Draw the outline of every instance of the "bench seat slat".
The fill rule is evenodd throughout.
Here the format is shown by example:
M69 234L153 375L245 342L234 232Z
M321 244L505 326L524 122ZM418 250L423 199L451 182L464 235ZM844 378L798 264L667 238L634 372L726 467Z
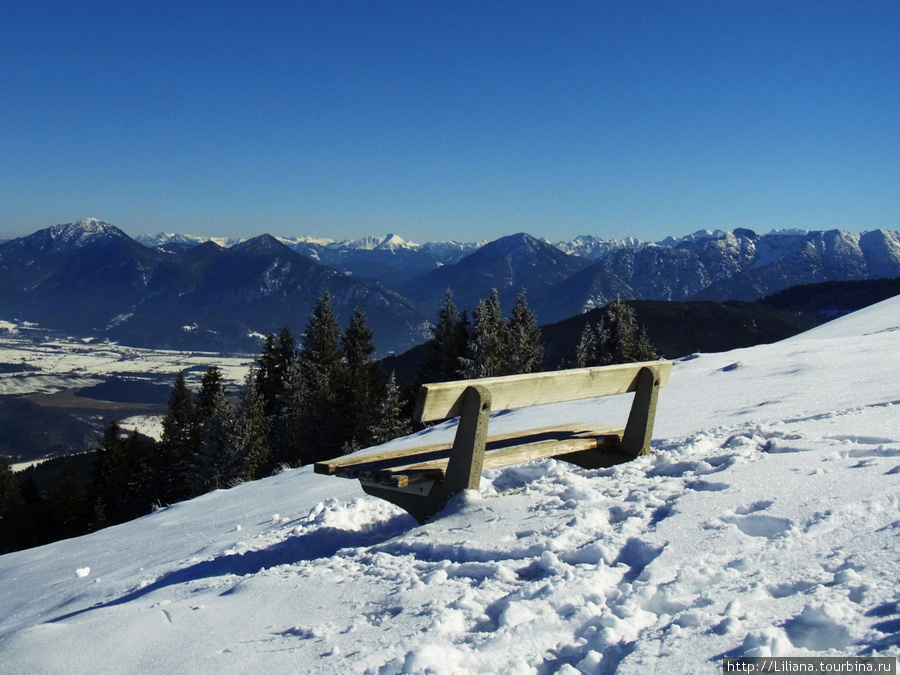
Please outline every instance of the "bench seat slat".
M395 466L409 463L406 458L414 456L417 461L432 459L431 455L443 453L446 457L452 447L452 442L362 454L358 453L316 463L314 469L316 473L356 479L360 472ZM491 436L488 441L487 450L495 448L504 443L514 440L520 443L534 442L542 437L552 438L546 434L554 434L553 438L565 438L577 432L591 433L601 435L609 432L614 433L616 429L605 426L590 426L579 422L565 425L513 432Z
M532 460L558 456L573 452L595 449L604 445L619 443L624 429L609 427L588 428L583 425L572 425L571 430L553 429L539 429L525 434L493 439L489 441L484 454L483 469L500 468ZM336 474L342 477L355 478L396 487L404 487L422 482L443 479L449 460L449 448L442 456L424 461L422 455L416 455L413 463L398 464L388 467L365 465L358 467L342 467Z
M365 464L375 464L379 462L390 462L414 455L426 454L438 451L448 451L452 446L452 441L447 443L437 444L362 454L357 453L315 463L314 472L327 475L339 475L344 476L344 472L351 470L357 466Z

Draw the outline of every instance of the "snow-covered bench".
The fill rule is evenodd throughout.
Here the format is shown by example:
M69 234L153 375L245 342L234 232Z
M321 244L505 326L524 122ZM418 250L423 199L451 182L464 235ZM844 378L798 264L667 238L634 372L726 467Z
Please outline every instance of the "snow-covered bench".
M422 385L413 417L422 423L460 417L454 442L413 448L358 453L314 464L316 473L359 479L364 491L400 506L422 523L440 510L451 496L467 489L478 489L483 469L499 468L535 459L553 457L586 468L609 467L649 453L659 387L666 386L672 365L669 360L439 383ZM635 393L627 423L624 427L600 426L593 424L568 424L488 437L488 425L491 412L552 403L627 393Z

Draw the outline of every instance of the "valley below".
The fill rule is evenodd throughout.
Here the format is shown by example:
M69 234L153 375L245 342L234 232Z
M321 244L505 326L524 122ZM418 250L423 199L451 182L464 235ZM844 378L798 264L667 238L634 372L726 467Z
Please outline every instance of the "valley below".
M242 384L255 355L231 355L212 352L190 352L145 349L72 337L31 326L20 326L4 321L5 328L0 337L0 453L9 456L15 469L22 469L39 460L89 449L107 424L115 420L126 430L135 430L152 437L159 437L159 425L175 376L182 371L191 387L195 389L208 366L215 365L222 371L224 383L232 390Z

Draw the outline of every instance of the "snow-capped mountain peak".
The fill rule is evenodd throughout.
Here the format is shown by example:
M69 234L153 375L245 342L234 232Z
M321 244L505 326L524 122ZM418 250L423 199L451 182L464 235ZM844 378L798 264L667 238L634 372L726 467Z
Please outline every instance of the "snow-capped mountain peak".
M94 218L88 218L65 224L56 224L47 229L48 236L62 245L68 244L78 246L83 245L96 236L110 236L123 237L127 235L118 228L101 220Z
M242 238L234 238L192 235L192 234L160 232L155 234L143 234L135 236L134 240L149 248L153 248L170 244L176 244L188 246L194 246L211 241L224 248L231 247L246 240Z
M359 239L341 242L338 246L349 249L364 250L384 250L407 249L419 249L420 245L406 240L399 236L391 233L383 235L366 237Z
M600 259L611 252L623 249L639 249L649 245L648 242L632 237L610 240L605 240L589 235L580 235L573 240L566 242L556 242L555 246L566 253L595 261Z
M129 240L128 235L118 228L110 224L95 218L88 218L65 224L56 224L27 236L12 241L6 244L22 251L32 250L48 253L64 253L82 248L92 243L106 239Z

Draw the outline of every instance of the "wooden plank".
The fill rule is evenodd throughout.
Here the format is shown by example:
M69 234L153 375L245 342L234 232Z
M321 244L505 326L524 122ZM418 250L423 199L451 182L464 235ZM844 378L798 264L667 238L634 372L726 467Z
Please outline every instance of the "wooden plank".
M386 466L409 463L406 458L434 453L449 452L454 442L450 441L445 443L367 453L356 453L316 463L314 467L314 472L326 475L337 475L356 478L355 474L350 476L348 472L371 469L382 463ZM571 423L557 426L550 426L531 430L510 432L491 436L488 440L488 446L511 439L543 433L553 433L570 434L578 430L587 431L593 430L601 434L599 430L612 428L586 425L582 423Z
M596 448L601 445L619 442L623 432L622 428L600 427L593 429L582 429L576 432L569 432L538 430L525 436L489 441L484 457L483 469L498 468L522 462ZM387 483L393 477L409 473L437 471L446 471L448 457L384 468L380 473L382 481ZM368 480L377 480L373 475L369 475Z
M445 477L445 473L444 469L434 469L430 470L416 471L402 474L379 475L368 480L392 487L404 488L428 482L442 481Z
M658 370L661 387L666 385L672 365L671 361L654 361L609 366L517 375L462 381L428 384L421 386L414 416L419 421L434 421L459 416L461 412L463 394L468 386L478 384L490 390L492 401L491 411L496 411L631 392L635 390L637 375L641 368L648 366Z
M383 461L389 461L413 455L437 452L444 450L448 451L452 446L452 441L444 443L417 447L405 448L362 454L357 453L315 463L314 472L327 475L334 475L340 468L365 464L371 464Z
M534 460L561 456L569 453L595 449L609 443L615 442L619 437L576 437L562 441L546 441L522 445L510 446L484 453L483 470L501 468ZM449 460L443 459L382 472L380 476L368 475L364 478L373 482L379 481L383 484L395 487L407 487L421 482L439 480L443 477Z

